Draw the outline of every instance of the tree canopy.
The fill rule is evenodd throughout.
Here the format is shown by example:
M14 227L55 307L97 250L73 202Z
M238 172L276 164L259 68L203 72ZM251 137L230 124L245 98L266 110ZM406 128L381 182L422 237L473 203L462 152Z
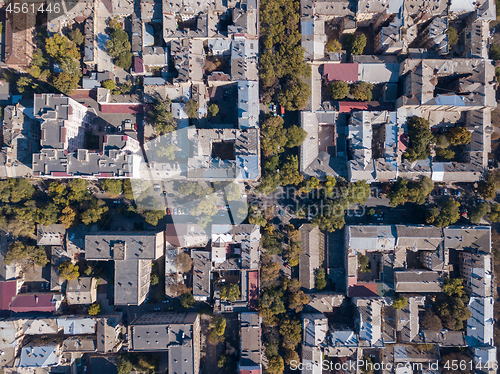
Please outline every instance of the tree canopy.
M92 316L98 315L100 313L101 309L100 304L96 302L96 303L91 304L88 309L88 314Z
M457 30L453 27L449 26L447 31L446 32L447 36L448 34L448 44L451 46L453 46L457 44L459 40L459 38Z
M356 83L351 86L350 93L355 100L364 101L371 101L373 96L372 91L374 87L374 85L370 83L364 82L359 82L357 83Z
M29 245L19 241L15 241L8 249L4 261L6 265L10 265L14 263L20 263L24 265L29 266L35 265L37 266L44 267L49 261L44 247L40 247Z
M171 112L171 104L170 100L163 101L157 99L153 104L147 114L149 122L152 124L157 134L162 135L173 131L177 128L177 123L174 118Z
M327 44L326 47L327 51L330 52L340 52L342 49L342 45L338 39L330 39Z
M406 158L411 162L418 160L422 160L426 159L429 155L428 148L429 144L434 140L434 138L429 128L429 121L423 118L414 116L408 120L408 127L409 143L407 151L402 155Z
M323 290L326 286L327 284L326 280L326 276L325 269L321 267L322 268L320 268L316 270L315 279L315 288L319 291Z
M350 89L348 83L343 81L334 80L329 84L327 89L330 96L333 100L341 100L345 98L350 93Z
M107 192L110 197L113 198L117 196L122 194L123 190L123 185L122 180L116 179L104 179L101 184L103 189Z
M284 121L282 117L278 116L271 116L264 121L261 125L261 148L265 157L273 156L271 155L278 153L283 152L285 146L288 141L287 136L287 131L283 127Z
M183 308L188 309L192 307L195 303L195 301L194 297L191 292L186 292L181 295L180 301L181 305Z
M390 205L395 207L404 204L408 202L412 203L416 203L420 205L424 204L428 195L432 192L434 185L431 179L427 177L423 177L420 181L409 181L405 179L399 178L397 182L392 187L387 197L390 199Z
M489 204L485 202L481 202L475 206L468 209L468 217L471 222L475 224L479 223L485 215L489 213L490 209L490 208Z
M58 268L59 270L59 276L64 279L69 280L75 279L79 277L79 266L74 264L70 261L68 261L60 264Z
M460 217L459 211L460 203L450 198L441 203L441 206L432 208L428 211L427 220L426 218L427 223L432 224L438 227L443 227L448 226L457 222Z
M400 310L404 308L408 305L408 300L403 296L401 295L394 299L392 306L396 309Z
M464 127L454 127L448 132L448 136L451 144L454 145L465 145L470 143L471 139L472 133Z
M189 99L185 104L184 109L189 118L196 118L198 114L199 107L197 102L193 99Z
M228 284L221 287L220 294L221 299L226 300L230 300L228 301L234 302L240 298L240 289L239 285L235 284Z
M107 50L109 54L114 60L115 65L124 69L127 70L131 67L132 63L132 59L133 55L131 51L131 44L129 40L129 36L127 32L123 30L119 22L115 19L111 19L109 22L110 34L110 38L107 43Z

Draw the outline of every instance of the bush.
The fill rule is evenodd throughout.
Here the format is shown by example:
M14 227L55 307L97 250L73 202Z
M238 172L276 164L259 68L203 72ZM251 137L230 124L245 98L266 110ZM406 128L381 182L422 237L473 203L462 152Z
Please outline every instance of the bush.
M328 88L328 92L332 99L335 100L341 100L343 99L349 94L350 90L349 86L347 82L341 81L333 81L329 84Z
M450 26L448 29L446 33L448 36L448 42L450 46L453 46L457 44L459 40L459 38L458 33L456 29Z
M193 99L189 99L185 104L184 109L189 118L196 118L198 114L199 107L197 102Z
M400 310L404 308L408 305L408 301L403 295L399 296L393 301L392 305L395 309Z
M60 277L64 279L69 280L75 279L79 277L79 267L78 265L74 265L71 261L67 261L60 264L58 268L60 273L59 274Z
M88 314L94 316L99 314L101 310L100 304L98 303L93 303L95 304L91 304L88 309Z
M154 286L158 284L159 282L159 276L156 274L151 274L150 278L150 282L151 286Z
M326 277L325 269L321 267L322 268L320 268L316 270L315 281L315 288L320 291L321 290L322 290L327 286Z
M500 60L500 46L499 46L495 44L491 44L490 46L489 53L489 58L493 60Z
M372 92L374 85L370 83L364 82L358 82L353 85L350 90L350 94L352 95L355 100L365 101L369 101L368 102L372 100Z
M188 309L192 307L195 303L195 301L194 297L191 292L186 292L181 295L180 302L182 307L186 309Z
M326 46L326 48L328 52L340 52L342 49L342 44L336 39L332 39L330 40L329 40Z
M114 80L110 79L109 79L102 82L102 87L107 89L111 91L116 89L116 85Z

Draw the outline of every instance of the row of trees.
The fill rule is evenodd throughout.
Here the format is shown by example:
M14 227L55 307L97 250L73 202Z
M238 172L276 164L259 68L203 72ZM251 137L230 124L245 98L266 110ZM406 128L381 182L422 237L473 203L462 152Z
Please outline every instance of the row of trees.
M394 207L408 203L406 202L415 203L420 205L424 204L428 196L432 191L434 187L433 181L429 177L424 177L419 181L409 181L406 179L399 178L397 182L393 184L388 194L388 198L390 199L390 205Z
M371 101L373 96L372 90L373 92L374 85L370 83L364 82L358 82L350 85L346 82L336 80L338 81L333 81L328 85L327 90L329 94L333 100L341 100L350 95L350 98L360 101Z
M301 45L300 22L300 0L265 0L260 3L261 44L262 49L259 61L259 72L263 90L264 101L270 102L276 97L280 104L288 110L299 110L304 107L310 95L310 89L304 80L311 75L310 66L304 62L304 49Z
M320 230L331 232L342 228L345 224L344 214L346 209L353 204L363 204L366 202L370 195L369 185L364 181L356 181L358 182L350 183L344 182L340 185L337 186L338 193L327 195L326 204L322 204L320 208L316 207L314 212L309 212L315 215L312 221L312 226L319 226Z
M343 40L343 44L337 39L330 39L326 46L327 52L340 52L343 48L351 53L355 55L362 55L367 43L367 37L363 34L356 35L352 33L344 34Z
M123 30L120 24L117 19L111 19L108 24L110 31L110 38L107 43L106 47L109 54L114 60L115 65L122 68L126 70L130 69L132 63L132 59L133 55L131 51L131 44L129 40L129 36L127 32Z

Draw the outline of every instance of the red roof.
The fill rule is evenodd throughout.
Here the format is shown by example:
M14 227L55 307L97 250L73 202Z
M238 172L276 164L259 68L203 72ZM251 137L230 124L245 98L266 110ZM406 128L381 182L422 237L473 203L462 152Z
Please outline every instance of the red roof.
M347 82L358 82L358 63L342 63L338 64L323 64L323 78L328 82L337 80Z
M10 304L12 300L17 294L17 281L8 281L6 282L0 282L0 316L3 316L9 310Z
M408 144L408 134L406 133L404 133L399 136L398 149L400 151L404 152L407 150Z
M258 297L259 293L258 286L258 272L256 271L251 271L249 273L248 271L248 276L249 304L249 308L254 309L256 310L258 305Z
M239 374L260 374L261 372L261 370L259 369L254 369L252 370L240 370Z
M362 284L357 284L349 287L348 292L348 296L351 297L374 297L378 296L378 287L376 283L366 283Z
M12 312L20 313L27 312L55 312L55 304L56 303L52 302L53 294L19 294L11 303L10 308Z
M100 111L103 113L143 113L143 104L113 104L107 103L105 104L100 104Z
M90 90L88 89L76 89L78 90L74 90L70 96L71 98L76 99L85 99L90 98Z
M141 57L137 56L135 57L134 58L134 69L135 73L142 73L144 72L143 67L143 61Z
M369 106L367 102L353 102L339 101L338 104L339 110L338 108L339 113L349 113L353 111L356 111L367 110Z

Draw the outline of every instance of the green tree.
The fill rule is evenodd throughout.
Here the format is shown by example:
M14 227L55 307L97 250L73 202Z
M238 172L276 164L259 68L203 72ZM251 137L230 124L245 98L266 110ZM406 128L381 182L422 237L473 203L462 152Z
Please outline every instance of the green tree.
M436 137L436 147L441 148L445 148L449 147L450 143L450 142L447 135L445 134L441 134Z
M271 116L264 121L261 125L261 148L263 153L265 157L269 157L284 150L284 146L288 143L287 135L287 131L283 127L284 121L282 117L278 116Z
M302 291L297 291L299 292L290 293L288 298L289 304L288 303L288 308L295 311L295 313L300 313L304 307L304 306L308 304L310 300L309 296L307 295Z
M250 206L248 217L248 220L250 224L255 224L261 226L265 226L267 223L267 221L263 216L258 210L255 206Z
M22 94L23 93L29 88L31 88L33 85L33 80L27 77L23 76L17 80L17 88L18 92Z
M489 203L483 202L475 206L468 209L468 217L471 222L475 224L479 223L485 215L489 213L490 209Z
M439 317L432 311L428 309L427 309L420 319L420 325L422 330L440 331L444 328L443 327L442 323Z
M70 32L69 36L72 42L73 41L77 46L81 46L84 42L84 37L80 30L79 29L75 29Z
M225 194L228 201L236 201L240 199L241 197L241 188L240 184L234 183L230 183L225 189Z
M284 348L293 349L301 342L302 338L302 325L299 318L290 318L286 317L281 320L279 328L279 332L282 338L282 345Z
M111 19L109 23L111 34L106 46L109 54L114 60L115 65L124 69L127 70L131 67L132 63L132 59L133 55L131 51L131 44L129 40L129 36L127 32L123 30L120 24L116 19Z
M188 309L192 307L195 303L195 301L194 297L191 292L186 292L181 295L180 302L182 307L186 309Z
M408 127L409 143L408 150L402 155L406 158L411 162L418 160L422 160L426 159L429 155L428 149L428 145L434 140L434 138L429 128L429 121L423 118L414 116L407 121Z
M89 196L88 189L87 191L88 185L88 181L84 179L76 178L74 178L70 180L69 185L70 188L69 199L73 201L80 202L82 201Z
M165 210L164 209L162 210L146 210L142 212L142 215L145 219L146 223L147 223L153 226L157 226L159 220L163 218L166 214Z
M225 354L221 354L218 359L217 362L217 366L220 368L222 368L226 366L227 362L227 356Z
M282 357L280 356L273 356L270 360L269 358L267 373L270 374L281 374L283 373L285 368L284 365L284 361Z
M59 218L59 220L63 226L64 228L68 229L72 227L75 223L77 215L77 210L71 206L67 206L62 210L62 214Z
M177 128L177 123L173 117L173 115L171 112L171 104L170 100L164 101L160 100L156 100L151 107L147 114L148 119L150 123L154 126L156 133L160 135L168 133L173 131Z
M342 45L339 41L338 39L330 39L327 44L326 47L328 52L340 52L342 49Z
M261 266L261 276L262 282L267 283L271 282L277 279L278 278L280 273L281 267L278 262L272 262L270 261L265 264Z
M55 203L49 203L37 208L36 221L42 225L47 226L52 225L57 223L59 219L60 209Z
M100 313L101 309L100 304L96 302L96 303L91 304L88 309L88 314L92 316L98 315Z
M493 60L500 60L500 46L497 45L492 43L490 46L489 51L489 58Z
M104 179L101 184L102 188L106 191L109 197L114 198L122 194L123 190L123 184L121 180L117 179Z
M89 225L92 223L96 223L102 218L103 214L107 212L109 209L102 200L95 199L91 203L89 208L84 211L81 215L81 220L85 225Z
M290 365L292 361L293 362L300 362L300 357L296 351L291 349L285 349L285 351L284 360L287 365Z
M490 211L487 216L490 221L495 223L500 222L500 204L496 203L495 203L490 206Z
M296 126L297 125L292 125L287 131L287 139L286 147L291 148L296 147L301 145L305 139L307 135L307 132L300 127Z
M451 297L461 297L465 295L465 292L463 288L463 280L459 278L449 278L444 281L443 288L443 292L447 295Z
M285 85L283 90L279 96L279 104L289 111L293 111L302 110L306 104L311 94L310 86L300 77L295 77L287 81Z
M448 42L450 46L453 46L457 44L459 40L459 38L457 30L453 27L449 26L447 31L446 32L447 36L448 34Z
M372 374L374 373L374 369L373 362L370 357L366 356L363 356L362 360L362 364L360 368L363 373L366 374Z
M287 162L281 166L280 173L281 181L284 186L293 184L294 185L298 185L303 179L303 175L300 174L299 169L298 157L293 155L287 156Z
M428 224L433 224L438 227L443 227L448 226L457 222L460 216L459 211L460 203L455 201L451 198L442 202L441 207L435 207L430 209L426 220Z
M401 295L394 299L392 305L395 309L400 310L404 308L408 305L408 300L403 296Z
M335 80L331 82L328 86L328 93L333 100L341 100L345 98L350 93L350 89L348 84L347 82Z
M217 319L215 323L215 329L214 327L215 333L219 336L223 336L224 334L227 323L226 319L222 316L218 318Z
M209 106L208 110L211 116L214 117L219 113L219 109L218 105L214 103Z
M63 72L64 73L59 73L56 77L53 82L53 86L58 90L64 94L69 95L78 87L80 76L67 73Z
M45 39L45 49L50 56L57 62L60 63L68 59L73 59L80 60L80 54L74 42L73 42L66 37L57 33L52 37Z
M59 270L59 276L64 279L69 280L75 279L79 277L80 276L79 271L79 266L74 264L70 261L68 261L60 264L58 268Z
M189 99L185 104L184 109L189 118L191 118L192 119L197 117L199 108L198 102L197 102L193 99Z
M358 255L359 269L361 273L366 273L370 271L369 269L370 261L368 256L361 254Z
M159 276L156 274L151 274L150 277L150 282L151 286L154 286L158 284L159 282Z
M8 249L4 261L5 265L10 265L13 263L21 263L30 266L36 265L37 266L43 267L49 263L46 252L44 247L39 247L28 245L19 241L15 241Z
M320 268L316 270L315 279L315 288L320 291L324 289L325 288L327 284L326 280L326 276L325 269L321 267L322 268Z
M374 85L370 83L364 82L358 82L351 86L350 93L352 95L355 100L365 101L369 101L368 102L372 100L372 92Z
M221 287L220 294L221 299L226 300L230 300L228 301L234 302L240 298L240 290L239 285L235 284L228 284Z
M471 140L471 137L472 133L464 127L454 127L448 132L449 138L450 141L452 145L456 145L469 144Z
M388 194L388 198L390 199L390 205L394 207L409 202L421 205L425 203L428 196L434 188L434 184L430 178L425 177L418 181L410 181L400 178L392 187Z
M117 368L117 373L120 374L130 374L133 368L133 367L130 361L124 357L121 357L118 363Z
M454 158L455 157L455 153L453 150L447 149L441 149L443 148L436 150L436 155L440 158L446 160L450 160Z
M114 80L110 79L109 79L102 82L102 87L111 91L115 90L116 88L116 84Z
M198 217L203 215L208 217L212 217L212 216L216 215L218 210L216 206L216 198L213 194L205 196L198 204L195 213Z
M362 55L367 42L366 36L363 34L361 34L356 36L352 44L351 53L355 55Z

